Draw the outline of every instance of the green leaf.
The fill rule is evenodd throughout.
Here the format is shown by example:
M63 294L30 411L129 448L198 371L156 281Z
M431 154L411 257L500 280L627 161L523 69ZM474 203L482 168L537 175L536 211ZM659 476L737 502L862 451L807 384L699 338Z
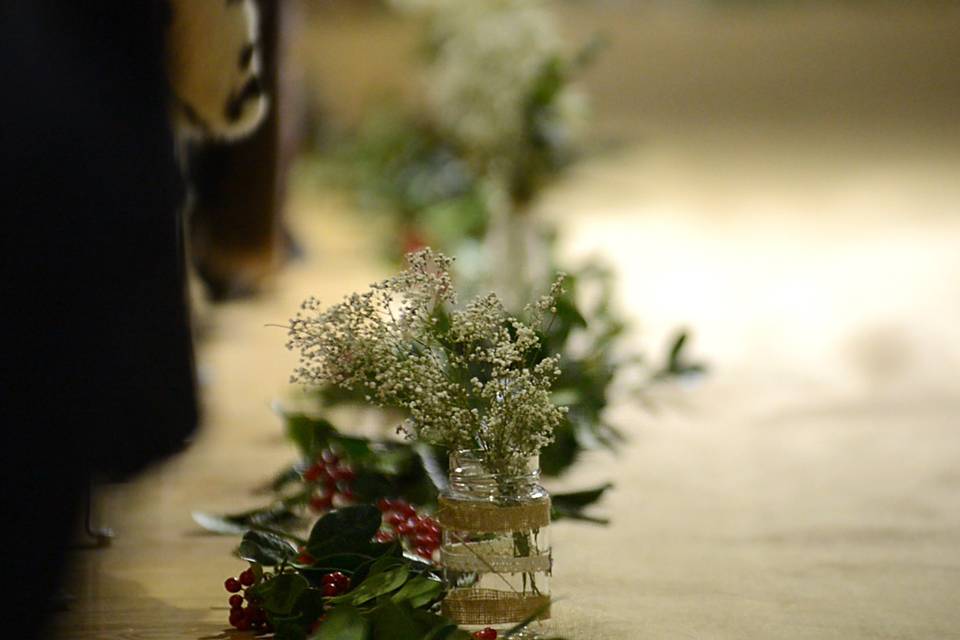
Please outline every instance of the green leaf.
M317 634L313 636L311 640L367 640L368 623L358 610L353 607L345 605L341 605L332 609L325 620L321 625Z
M290 484L300 481L302 475L296 464L285 468L276 473L271 481L267 484L267 489L276 493L281 491Z
M347 594L328 599L328 602L335 603L344 602L359 605L391 592L402 586L408 578L409 570L406 566L399 566L367 577L363 582Z
M197 511L195 511L191 514L194 521L203 528L214 533L229 535L239 535L244 533L250 528L245 524L238 523L236 516L224 516Z
M263 606L269 613L282 615L291 613L301 597L309 589L309 584L304 577L296 573L284 573L268 581L263 591L258 591L258 595L264 598Z
M409 639L413 640L422 636L427 629L416 622L412 617L408 608L399 606L389 599L382 602L369 613L374 638L381 639L393 638L400 639Z
M269 506L235 514L217 515L199 511L195 511L191 514L195 522L206 530L216 533L231 535L241 535L253 527L260 526L283 525L294 521L298 518L285 503L279 501L273 503Z
M386 557L401 559L403 555L401 545L396 542L391 543L369 543L365 546L358 545L355 551L334 553L317 558L311 566L300 568L301 573L314 585L320 585L325 574L335 571L340 571L350 574L354 585L360 584L369 573L372 565L379 560Z
M309 553L317 558L336 552L350 551L361 547L365 548L380 526L382 517L380 512L374 505L355 505L329 512L316 523L311 531L307 545Z
M502 634L503 638L510 638L518 634L541 616L546 611L551 607L550 603L547 603L535 611L522 621L512 627Z
M594 489L577 492L555 494L551 495L552 518L556 520L565 519L579 520L604 525L609 523L608 519L595 517L584 513L584 509L601 498L603 494L614 485L608 483L600 487Z
M287 620L271 619L271 623L275 630L272 640L305 640L306 636L306 632L303 625L298 620L294 621Z
M305 626L311 624L323 614L325 599L321 590L312 587L303 591L299 597L293 610L299 614L300 622Z
M443 591L443 586L440 581L431 579L423 576L416 576L404 584L402 588L391 597L391 600L396 603L401 603L406 602L411 608L420 608L436 600Z
M406 566L406 562L402 556L402 549L400 543L395 543L397 548L401 553L398 555L384 555L377 559L371 566L368 573L370 575L378 574L399 567Z
M551 500L555 505L559 504L565 507L584 507L594 503L602 497L604 493L613 487L613 483L606 483L603 485L592 489L573 492L561 493L551 493Z
M337 431L333 425L325 419L308 416L304 414L285 414L287 436L295 443L303 457L313 459L318 451L324 447L329 436Z
M248 531L244 536L238 551L239 557L250 562L254 562L264 566L276 566L288 562L297 555L297 549L289 542L277 535L258 531Z

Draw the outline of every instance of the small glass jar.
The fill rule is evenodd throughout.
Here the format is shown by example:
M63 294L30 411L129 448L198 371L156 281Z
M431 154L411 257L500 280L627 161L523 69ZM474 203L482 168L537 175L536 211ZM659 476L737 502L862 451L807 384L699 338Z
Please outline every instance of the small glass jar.
M450 454L449 487L440 495L438 515L443 533L440 559L449 591L442 605L444 615L463 627L507 627L535 615L540 619L550 618L549 580L552 570L552 555L549 538L551 504L549 495L539 483L540 474L538 457L529 458L524 468L512 473L491 472L485 463L483 451L465 450Z

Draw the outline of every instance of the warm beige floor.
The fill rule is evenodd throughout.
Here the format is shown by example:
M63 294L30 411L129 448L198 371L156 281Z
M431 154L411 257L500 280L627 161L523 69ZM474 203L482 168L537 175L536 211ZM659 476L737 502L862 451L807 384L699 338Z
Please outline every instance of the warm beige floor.
M638 320L637 344L659 350L672 327L685 323L696 331L694 349L713 369L699 385L661 389L655 415L621 401L611 415L633 438L618 458L599 456L576 472L573 483L613 478L618 487L601 508L614 519L609 529L565 523L556 527L556 630L576 640L663 638L960 639L960 233L960 132L944 104L955 76L934 62L949 48L942 16L927 16L903 27L913 57L902 63L929 75L894 81L884 118L867 118L854 99L837 97L846 116L737 117L728 110L718 123L690 111L674 115L663 105L655 123L636 116L643 143L585 164L545 198L540 212L565 222L565 247L571 259L599 251L620 270L623 306ZM284 332L264 325L285 320L308 293L331 300L383 273L373 257L377 232L333 196L300 188L293 202L294 221L311 258L287 271L265 299L217 308L199 356L207 404L206 427L189 453L129 485L107 489L99 499L100 516L119 534L112 548L78 553L71 586L79 599L57 622L63 638L222 638L226 613L222 581L241 567L229 554L234 540L199 534L188 515L192 509L231 510L255 503L248 490L291 456L269 404L284 394L292 357L283 350ZM843 79L883 77L861 50L869 42L886 51L897 39L874 18L848 18L856 68ZM743 16L712 31L698 64L723 65L712 53L725 32L783 46ZM793 27L789 41L805 53L804 33L817 42L842 40L833 26L812 19ZM670 50L660 22L647 32L680 68L691 52ZM696 40L689 25L677 30L679 46ZM909 121L909 96L926 96ZM753 86L766 87L754 69Z

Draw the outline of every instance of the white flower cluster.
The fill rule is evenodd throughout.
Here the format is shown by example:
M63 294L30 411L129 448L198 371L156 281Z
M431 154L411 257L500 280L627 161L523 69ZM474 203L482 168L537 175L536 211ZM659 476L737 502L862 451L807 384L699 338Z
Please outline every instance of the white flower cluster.
M561 38L551 15L539 0L394 0L394 4L403 10L427 14L431 20L431 31L435 54L428 69L425 85L427 105L439 127L484 160L511 158L519 153L524 142L528 100L545 66L562 53Z
M323 310L316 299L308 299L290 323L288 348L300 351L300 364L291 381L312 385L330 384L351 390L362 390L369 401L381 406L405 408L410 415L402 428L408 436L454 449L481 449L494 468L505 471L522 468L524 460L552 441L554 430L566 411L552 402L550 389L560 372L558 356L543 356L537 331L562 291L562 275L547 294L525 309L526 322L508 314L495 294L477 297L460 310L448 311L457 302L449 273L451 259L427 249L408 255L409 268L395 277L373 284L367 292L348 296L340 303Z

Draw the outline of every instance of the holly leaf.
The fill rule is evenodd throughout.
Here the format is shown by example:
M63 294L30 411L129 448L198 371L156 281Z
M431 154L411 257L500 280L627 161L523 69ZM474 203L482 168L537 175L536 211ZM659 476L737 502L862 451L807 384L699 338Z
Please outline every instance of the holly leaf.
M443 591L443 586L441 582L422 576L416 576L405 583L402 588L391 597L391 600L397 604L404 603L415 609L425 606L438 598Z
M263 599L263 606L270 614L283 616L291 613L303 594L309 589L309 584L304 577L296 573L284 573L260 584L253 594Z
M291 543L277 535L258 531L248 531L244 536L238 550L239 557L250 562L257 563L263 566L276 566L288 562L297 555L297 549Z
M275 493L279 493L289 485L298 482L302 479L302 474L298 465L292 465L278 471L265 487L258 491L271 491Z
M329 512L314 525L307 542L307 549L312 556L318 558L337 552L348 552L361 548L367 548L372 538L381 525L381 513L374 505L355 505Z
M353 590L346 594L327 599L331 603L349 603L355 605L363 604L378 597L389 593L401 587L406 581L409 575L409 569L405 566L398 566L369 576Z
M306 636L306 632L303 626L298 619L291 620L271 618L271 624L275 629L273 640L305 640Z
M411 612L411 616L425 628L429 630L421 640L472 640L472 635L468 632L459 628L451 620L431 612L421 609L416 609Z
M596 502L613 486L610 482L599 487L576 492L551 494L552 519L557 520L565 518L590 522L598 524L608 524L609 520L588 515L584 512L587 507Z
M285 414L287 436L291 439L300 451L303 457L313 459L316 455L326 444L331 435L337 433L335 427L326 419L308 416L304 414Z
M321 625L317 634L311 637L311 640L365 640L368 628L368 623L358 610L351 606L341 605L334 608L327 614L327 618Z
M374 638L405 638L414 639L422 636L426 629L413 619L408 608L400 606L388 598L381 603L369 613Z
M366 547L357 546L355 551L333 553L316 558L310 566L301 568L301 572L316 585L321 583L323 575L335 571L359 574L358 579L366 574L366 568L378 558L389 553L394 545L388 544L367 543Z
M234 514L219 515L198 511L192 512L193 520L204 529L218 534L241 535L254 526L266 526L283 525L297 520L297 515L293 513L287 504L279 501L265 507Z

